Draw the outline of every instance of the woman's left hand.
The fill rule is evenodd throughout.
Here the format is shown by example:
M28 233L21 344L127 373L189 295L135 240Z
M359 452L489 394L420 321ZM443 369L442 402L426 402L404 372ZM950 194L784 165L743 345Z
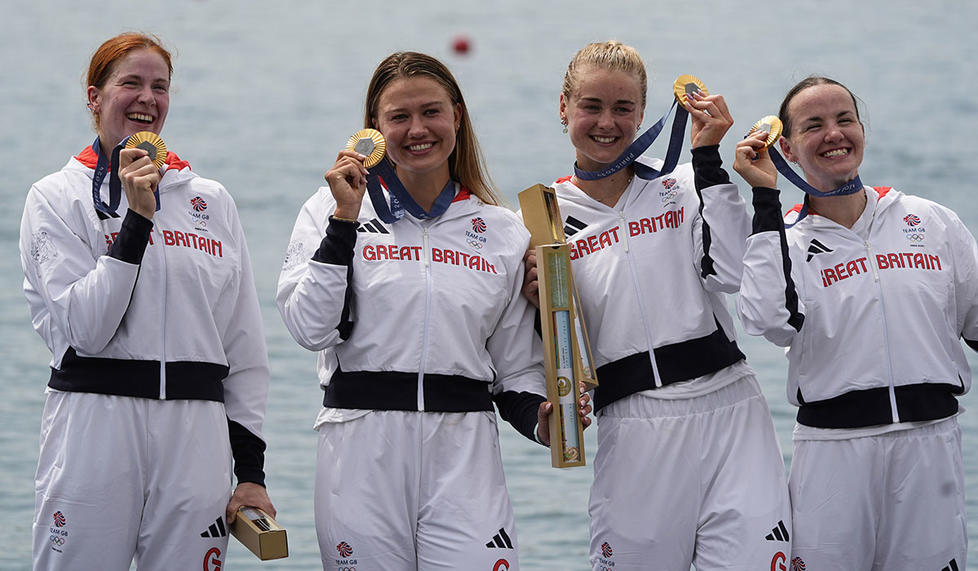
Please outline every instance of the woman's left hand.
M689 113L692 121L691 132L691 147L694 148L719 144L725 134L734 123L733 119L722 96L718 94L704 96L698 92L687 94L687 102L684 106Z
M266 488L256 483L248 482L241 482L236 487L226 508L226 520L228 524L233 522L240 507L252 507L259 508L273 518L274 518L277 512L268 496Z
M553 411L553 403L546 401L540 404L538 411L537 438L547 446L550 446L550 439L549 418ZM593 421L589 415L592 410L590 403L590 395L586 392L586 388L583 382L579 384L581 396L578 403L578 413L585 430Z

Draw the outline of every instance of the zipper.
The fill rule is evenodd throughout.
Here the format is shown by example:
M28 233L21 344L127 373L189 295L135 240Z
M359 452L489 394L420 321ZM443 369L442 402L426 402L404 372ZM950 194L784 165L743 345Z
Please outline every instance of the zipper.
M422 344L418 370L417 391L417 407L418 411L425 411L424 390L424 372L429 341L429 329L431 297L431 271L429 235L427 226L422 226L423 238L423 264L425 275L425 309L424 314Z
M161 323L160 332L161 336L160 345L160 400L166 399L166 325L167 275L166 267L165 250L163 246L161 233L157 242L160 260L161 273L159 281L161 285L160 306L160 325Z
M640 282L630 251L630 245L628 239L628 231L627 224L623 209L618 211L620 220L620 225L621 231L624 237L626 260L631 274L642 323L647 341L650 362L653 373L653 379L656 387L660 388L663 386L655 358L653 341L650 328L646 316L646 309L641 295Z
M888 393L891 409L891 418L893 423L899 423L900 421L896 400L893 367L890 346L888 338L888 331L885 307L885 302L882 285L880 280L874 251L868 240L864 240L864 243L870 263L874 273L874 280L877 285L882 323L882 331L883 345L885 349L887 369L888 371Z

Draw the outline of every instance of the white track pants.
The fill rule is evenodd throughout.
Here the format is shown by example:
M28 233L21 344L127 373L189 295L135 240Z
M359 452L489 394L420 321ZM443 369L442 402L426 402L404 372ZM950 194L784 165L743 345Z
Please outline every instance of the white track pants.
M514 571L518 569L515 523L502 468L495 415L487 412L453 413L374 411L353 420L321 425L320 431L315 494L316 525L324 569L335 571L348 569L393 571L478 569L489 571Z
M134 557L140 571L187 569L213 571L220 569L226 554L228 537L223 519L232 484L230 445L223 403L204 401L160 401L127 397L53 391L48 394L42 421L40 453L36 481L36 507L33 528L34 569L39 570L128 570Z
M880 435L840 440L796 440L789 479L794 521L794 557L800 557L808 569L847 569L871 571L909 571L953 569L966 570L967 537L961 440L961 432L955 417L939 423Z
M789 565L791 524L785 470L769 410L753 375L704 396L668 401L634 394L604 408L598 419L598 451L594 461L595 477L590 496L591 534L591 563L595 571L689 571L691 563L699 570L787 571Z

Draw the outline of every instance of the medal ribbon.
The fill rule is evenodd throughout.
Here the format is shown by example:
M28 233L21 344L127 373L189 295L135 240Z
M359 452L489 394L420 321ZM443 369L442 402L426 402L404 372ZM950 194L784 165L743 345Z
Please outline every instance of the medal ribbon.
M92 146L97 156L97 162L93 178L93 184L92 188L94 208L100 213L100 218L106 217L119 218L117 210L121 201L122 188L120 179L118 175L119 155L130 137L127 137L114 147L111 153L111 161L102 151L98 136ZM109 204L107 205L100 199L100 189L107 173L109 176ZM154 192L156 203L156 211L159 211L161 207L158 187Z
M576 163L574 167L576 176L582 180L595 180L609 176L632 164L635 173L638 177L647 180L651 180L672 172L678 163L679 156L681 152L688 112L684 107L678 105L678 100L674 100L672 106L659 120L633 142L629 146L611 165L600 171L586 171L579 169ZM645 152L656 139L662 130L674 107L676 112L673 122L668 149L661 170L657 170L634 160Z
M393 223L401 219L404 215L405 210L418 219L436 218L445 212L455 196L455 184L450 179L434 202L430 211L424 210L413 198L400 181L392 164L385 156L377 165L368 169L367 184L367 190L372 204L380 219L386 223ZM391 198L389 205L385 197L380 179L385 183Z
M850 181L837 188L830 191L821 191L813 187L793 170L787 162L772 145L768 150L770 158L779 172L797 187L812 196L819 197L826 197L852 194L862 189L863 185L858 175Z

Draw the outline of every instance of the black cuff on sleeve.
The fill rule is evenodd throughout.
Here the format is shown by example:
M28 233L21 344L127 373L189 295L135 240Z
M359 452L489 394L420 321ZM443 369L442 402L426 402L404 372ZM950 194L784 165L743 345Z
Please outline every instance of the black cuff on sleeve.
M315 253L312 259L317 262L350 266L352 262L356 240L356 230L359 222L340 220L330 216L325 236L322 241L320 247Z
M234 472L239 484L243 482L250 482L265 486L264 480L265 476L263 469L264 461L265 442L238 423L228 419L229 436L234 464Z
M728 174L722 167L722 161L719 152L719 145L710 145L691 149L693 167L696 190L701 191L706 188L717 185L730 183L730 179Z
M109 256L131 264L139 265L149 242L150 234L153 227L153 222L134 211L129 209L126 214L118 234L108 250Z
M535 435L539 405L547 399L537 394L526 392L504 391L503 393L492 396L502 418L508 422L522 434L532 441L537 442Z
M752 203L754 210L752 234L769 231L779 231L783 226L783 219L781 213L781 206L779 198L779 190L765 187L754 187Z

